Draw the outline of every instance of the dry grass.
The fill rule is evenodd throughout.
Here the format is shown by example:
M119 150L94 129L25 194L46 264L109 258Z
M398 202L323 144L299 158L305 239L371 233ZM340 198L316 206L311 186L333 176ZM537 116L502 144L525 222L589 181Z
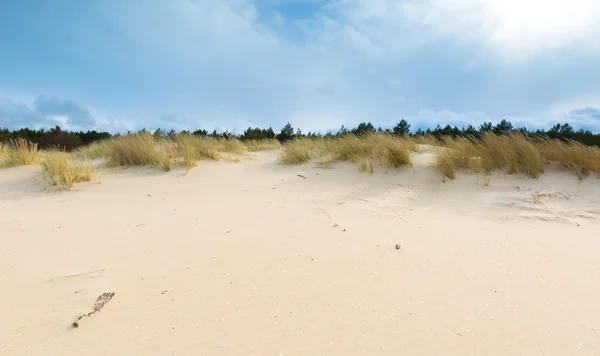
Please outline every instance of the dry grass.
M110 140L106 142L106 152L107 164L112 167L125 166L135 166L158 165L160 161L159 158L159 152L157 148L157 143L153 135L146 133L137 133L131 135L123 136Z
M283 152L279 157L279 161L284 164L291 165L295 165L304 163L318 156L319 152L317 150L317 146L323 146L323 143L327 140L316 140L304 138L299 138L286 143L283 147Z
M327 167L338 161L348 161L356 164L359 170L373 172L375 165L396 168L411 164L410 151L418 152L417 144L413 140L382 133L365 135L347 135L338 138L318 139L297 139L285 144L283 153L279 157L280 162L287 164L301 164L317 158L319 159L318 165Z
M40 157L40 152L36 144L22 138L18 138L10 141L7 144L3 145L0 163L0 167L7 167L24 166L36 164Z
M578 142L554 140L546 138L528 138L518 132L506 135L486 134L481 140L462 138L444 140L443 148L439 148L436 165L443 175L454 180L457 169L464 169L474 172L483 172L488 175L495 170L501 170L508 174L520 173L536 179L544 172L546 164L556 164L560 167L576 173L581 179L591 172L600 173L600 148L593 146L586 146Z
M587 146L575 141L567 141L553 140L545 138L536 138L534 141L541 151L547 164L557 164L559 167L575 173L581 180L592 172L600 175L600 148L596 146Z
M459 156L456 155L456 152L450 153L452 152L445 148L438 149L435 166L445 177L452 179L456 179L456 169L459 162Z
M73 152L74 157L81 159L94 159L108 156L110 152L110 145L114 139L109 139L109 140L93 142L86 146L79 148Z
M281 147L281 144L278 140L274 139L265 139L263 140L252 140L244 141L243 143L246 147L246 149L250 152L254 152L263 150L267 150L279 148Z
M94 177L94 170L90 161L81 162L72 160L73 156L61 151L47 151L40 163L42 169L41 178L41 183L60 189L71 189L77 183L83 181L91 181Z
M243 145L241 149L234 144L229 144L223 141L229 141L190 135L178 135L175 139L178 155L182 157L182 165L186 168L191 168L196 166L198 160L202 159L221 160L220 152L228 152L232 150L237 151L241 150L243 153Z
M212 142L213 145L216 151L224 153L237 154L244 154L247 150L245 145L238 139L232 138L228 139L214 138L203 138L208 142Z
M436 137L434 135L428 134L429 135L421 136L417 136L412 138L412 139L415 143L420 144L434 146L440 146L442 145L442 141L441 141Z
M246 148L238 139L217 139L184 134L175 136L172 140L166 139L157 139L149 133L138 133L133 135L123 136L106 142L104 150L107 154L109 166L143 166L147 165L162 166L165 171L169 171L173 164L179 164L188 169L195 167L198 160L205 159L220 160L220 152L227 153L240 154L245 152Z
M80 159L93 159L105 157L109 166L160 166L166 171L171 170L174 165L181 165L188 170L196 166L201 159L220 160L222 152L233 155L241 155L249 151L256 151L281 147L278 140L256 140L244 142L237 139L230 139L203 137L186 134L181 134L171 138L157 138L149 133L144 132L113 138L105 141L95 142L74 152L74 156ZM236 161L235 157L227 161Z

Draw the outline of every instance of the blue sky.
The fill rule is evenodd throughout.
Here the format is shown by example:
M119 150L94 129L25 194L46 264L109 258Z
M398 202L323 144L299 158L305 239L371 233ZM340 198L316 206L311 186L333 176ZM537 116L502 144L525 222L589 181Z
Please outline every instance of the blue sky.
M517 125L540 128L567 121L576 127L600 131L600 21L600 1L594 0L144 0L112 0L92 1L70 0L4 0L0 2L0 127L21 127L60 126L73 129L99 129L113 131L162 128L187 129L204 128L241 132L249 126L272 126L277 130L288 121L307 132L332 130L366 121L388 128L403 117L416 127L474 124L507 118Z

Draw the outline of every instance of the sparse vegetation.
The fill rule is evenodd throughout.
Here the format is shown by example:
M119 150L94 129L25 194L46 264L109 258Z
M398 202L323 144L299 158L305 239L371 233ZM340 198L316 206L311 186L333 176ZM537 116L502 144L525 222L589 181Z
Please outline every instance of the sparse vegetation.
M320 152L316 151L317 146L324 146L324 140L317 141L305 138L299 138L291 141L285 144L282 154L279 157L280 162L290 165L301 164L306 162L316 157Z
M384 133L370 133L362 135L347 134L336 138L315 139L299 138L285 143L282 153L279 158L280 162L287 164L301 164L315 158L319 159L318 165L328 167L335 162L348 161L356 164L360 171L374 172L374 164L386 167L396 168L411 164L410 151L417 152L418 148L417 144L407 137L402 137Z
M150 133L138 133L131 135L123 136L107 142L107 164L112 167L123 166L135 166L158 165L160 161L156 139Z
M36 164L38 162L40 155L37 144L33 143L22 138L18 138L8 142L1 150L3 155L0 155L0 167L5 167L24 166Z
M481 139L471 138L446 138L443 143L445 147L438 150L436 167L448 178L454 179L456 168L466 169L476 173L481 172L489 174L495 170L500 170L510 174L521 173L534 178L539 177L544 171L544 161L540 149L530 139L519 133L512 133L504 135L496 135L492 133L485 133Z
M563 141L550 139L542 137L536 140L536 145L540 148L545 160L549 164L553 164L557 165L561 168L574 172L581 180L592 172L600 175L600 148L596 146L587 146L572 140Z
M533 178L539 177L549 165L574 172L582 179L593 172L600 175L600 134L582 130L576 131L568 124L557 124L549 130L530 131L524 128L516 128L505 119L495 125L487 122L478 127L437 126L433 129L410 131L411 125L405 120L400 120L393 128L383 129L364 121L354 128L341 127L336 133L303 133L288 123L277 133L272 129L248 128L240 136L227 131L221 133L202 130L175 132L158 129L152 133L144 130L123 135L92 131L82 132L66 132L57 127L47 131L24 129L12 131L0 128L0 167L36 164L43 156L45 151L58 149L80 160L103 158L108 166L156 166L168 171L178 165L190 170L204 159L238 162L241 155L261 150L284 147L278 161L284 164L301 164L313 160L321 167L330 167L337 162L344 161L354 163L360 171L374 172L379 167L386 169L411 165L411 152L418 152L425 145L433 147L437 153L435 166L446 178L455 179L457 170L481 172L488 178L493 171L502 171L508 174L523 174Z
M521 173L536 179L544 172L546 164L553 164L574 172L581 178L585 177L591 172L600 173L600 148L593 146L586 146L578 142L569 140L565 141L550 139L546 137L528 137L521 133L511 133L499 135L492 133L485 133L481 139L473 138L446 138L443 143L444 147L438 150L436 166L447 178L454 179L456 168L464 169L474 172L482 172L488 175L495 170L501 170L508 174Z
M42 169L41 178L41 183L50 186L60 189L71 189L77 183L83 181L91 181L94 177L94 170L90 161L75 161L71 159L72 156L65 152L61 151L50 151L45 153L43 159L39 162Z
M110 143L116 139L108 139L110 140L98 141L93 142L86 146L83 146L74 151L73 152L74 156L81 159L95 159L108 156L109 152Z
M89 149L91 156L106 155L108 166L162 166L165 171L169 171L174 163L188 169L197 166L198 161L203 159L220 160L222 153L240 155L247 152L247 147L240 139L230 138L218 138L194 135L186 133L173 135L169 138L157 136L146 132L141 132L135 134L113 138ZM261 141L252 142L252 146L256 149L262 145ZM89 152L84 149L78 154L85 155ZM264 145L273 145L272 140Z
M273 139L264 139L262 140L251 140L243 141L243 143L246 147L249 152L254 152L258 151L265 150L280 148L281 144L279 140Z

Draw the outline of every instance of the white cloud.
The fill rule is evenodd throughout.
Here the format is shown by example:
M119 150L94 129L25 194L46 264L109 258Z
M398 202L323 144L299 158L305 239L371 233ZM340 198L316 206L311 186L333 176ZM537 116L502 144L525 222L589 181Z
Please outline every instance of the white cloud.
M276 130L288 121L305 131L323 131L370 121L376 126L392 124L404 116L414 124L478 124L485 120L496 122L505 114L541 116L531 124L546 125L553 116L559 118L577 108L600 105L591 99L558 104L544 112L555 101L567 95L578 96L599 90L598 82L589 70L597 62L584 56L597 47L596 35L600 35L600 21L595 21L594 14L600 14L600 0L488 0L331 0L319 10L320 0L269 0L265 10L263 0L104 1L96 23L111 23L110 29L94 28L93 21L83 18L80 23L65 21L66 33L80 32L85 43L69 43L75 53L86 53L81 57L71 55L67 60L69 71L46 73L44 80L61 84L73 100L106 110L110 115L89 110L98 128L109 128L111 124L119 130L145 127L226 129L239 131L251 126L272 126ZM313 3L309 12L296 17L276 4ZM14 105L5 105L8 120L14 123L14 112L21 110ZM521 64L512 68L497 65L514 62ZM576 67L572 60L577 56L585 58ZM23 110L29 117L37 120L40 115ZM49 87L32 79L32 87ZM561 63L560 71L553 71L553 63ZM590 46L586 49L572 47L584 43ZM22 82L17 75L10 80ZM79 32L74 30L80 27L88 30Z
M551 116L556 117L567 115L574 110L591 107L594 108L600 108L600 93L593 95L588 95L583 97L565 100L554 104L547 110L547 115Z
M398 36L400 30L409 28L417 36L409 40L411 43L428 42L441 37L459 44L477 43L481 45L482 52L490 52L491 56L501 55L503 60L507 62L530 60L541 54L578 45L585 45L585 50L599 50L597 39L600 34L600 22L598 18L600 11L600 1L596 0L337 0L330 8L343 19L359 30L372 38L376 38L389 48L401 46L401 42L406 40L406 36Z

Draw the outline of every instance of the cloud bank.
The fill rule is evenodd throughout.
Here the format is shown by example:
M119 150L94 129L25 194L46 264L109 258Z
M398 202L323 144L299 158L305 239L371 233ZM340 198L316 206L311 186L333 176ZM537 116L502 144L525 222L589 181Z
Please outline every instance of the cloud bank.
M597 40L600 24L592 14L600 13L600 1L579 0L543 2L539 0L330 0L171 0L127 1L108 0L98 3L41 3L37 12L46 14L41 22L30 8L0 4L0 21L0 41L5 40L0 51L0 94L0 126L47 124L62 120L75 127L162 128L203 128L240 131L249 126L271 126L276 129L289 122L305 131L327 131L369 120L376 126L388 126L405 117L415 126L464 125L510 118L514 124L539 128L565 121L600 132L599 118L590 113L600 106L600 50ZM15 99L13 93L23 93L31 99L27 104ZM17 41L6 33L28 34ZM20 60L29 50L31 60Z

